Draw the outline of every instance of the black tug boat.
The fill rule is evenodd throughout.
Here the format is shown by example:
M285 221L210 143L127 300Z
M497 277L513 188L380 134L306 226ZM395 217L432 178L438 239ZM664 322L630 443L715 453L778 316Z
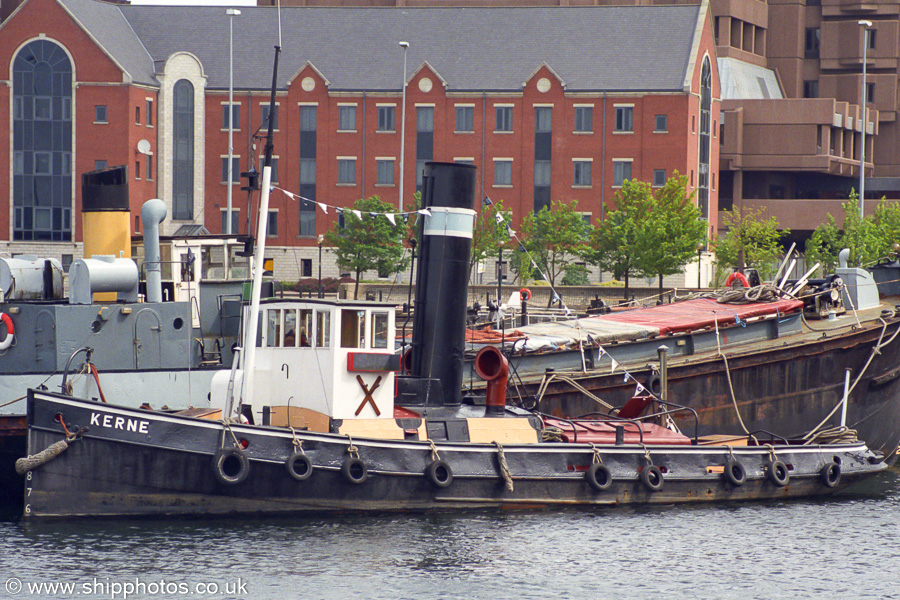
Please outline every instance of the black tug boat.
M534 507L749 500L825 495L886 469L882 455L857 442L815 445L769 438L763 433L729 440L692 438L658 424L683 408L651 398L634 398L614 416L574 422L505 406L506 360L495 348L485 348L475 361L477 370L489 383L485 403L461 398L465 326L467 269L474 218L475 167L460 164L426 163L423 219L420 217L414 336L411 353L401 362L393 352L394 316L390 307L375 303L314 300L262 302L262 323L256 372L213 384L213 404L224 408L220 421L115 406L33 389L28 396L28 457L20 465L26 476L24 516L28 519L88 516L271 514L365 511L421 511L495 507ZM232 407L229 390L250 384L237 408ZM242 410L265 424L245 424L232 418ZM665 382L665 351L659 352ZM649 401L651 415L640 417Z

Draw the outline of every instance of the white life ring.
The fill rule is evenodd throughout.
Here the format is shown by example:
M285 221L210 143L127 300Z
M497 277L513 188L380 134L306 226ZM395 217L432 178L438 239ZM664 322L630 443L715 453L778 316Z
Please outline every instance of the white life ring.
M5 313L0 313L0 319L6 326L7 330L7 334L4 340L0 344L0 350L6 350L12 345L15 335L15 330L13 322L10 316Z

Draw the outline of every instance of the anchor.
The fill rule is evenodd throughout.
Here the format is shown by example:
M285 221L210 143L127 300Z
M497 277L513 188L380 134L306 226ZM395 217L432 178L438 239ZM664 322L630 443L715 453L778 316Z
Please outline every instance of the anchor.
M370 403L375 412L376 416L380 416L380 412L372 396L374 392L379 386L381 382L382 376L379 375L370 390L360 375L357 375L356 378L363 390L365 395L364 399L354 414L358 417L367 403Z

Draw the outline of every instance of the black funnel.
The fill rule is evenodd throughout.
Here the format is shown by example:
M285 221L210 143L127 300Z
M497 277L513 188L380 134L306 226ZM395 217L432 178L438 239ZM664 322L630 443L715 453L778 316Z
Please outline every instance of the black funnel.
M411 363L411 376L439 380L444 405L460 404L462 386L469 265L475 216L476 167L457 163L425 162L423 183L423 208L428 209L432 215L420 215L418 229L420 254L416 277L414 322Z

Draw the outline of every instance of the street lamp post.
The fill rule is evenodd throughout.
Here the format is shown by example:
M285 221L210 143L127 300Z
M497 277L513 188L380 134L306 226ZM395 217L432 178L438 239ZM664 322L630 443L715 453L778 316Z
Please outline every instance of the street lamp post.
M398 202L399 208L399 212L403 212L404 174L405 136L406 87L407 57L407 51L410 43L400 40L399 45L403 50L403 70L402 93L401 116L400 162L399 171L399 198Z
M324 298L324 291L322 281L322 249L324 241L324 235L319 234L317 238L318 250L318 289L317 298Z
M864 20L859 20L857 24L863 27L862 83L861 88L861 113L862 117L861 132L860 165L859 201L860 219L864 216L865 171L865 158L866 138L867 120L866 109L867 97L866 80L867 58L867 49L869 41L869 30L873 25L872 21Z
M228 115L228 136L227 203L225 233L229 234L233 233L232 228L232 214L233 204L232 200L233 188L233 104L233 17L241 14L240 10L231 8L226 10L226 14L229 18L229 92Z
M702 288L702 252L704 248L703 242L698 242L697 246L698 260L698 289Z

